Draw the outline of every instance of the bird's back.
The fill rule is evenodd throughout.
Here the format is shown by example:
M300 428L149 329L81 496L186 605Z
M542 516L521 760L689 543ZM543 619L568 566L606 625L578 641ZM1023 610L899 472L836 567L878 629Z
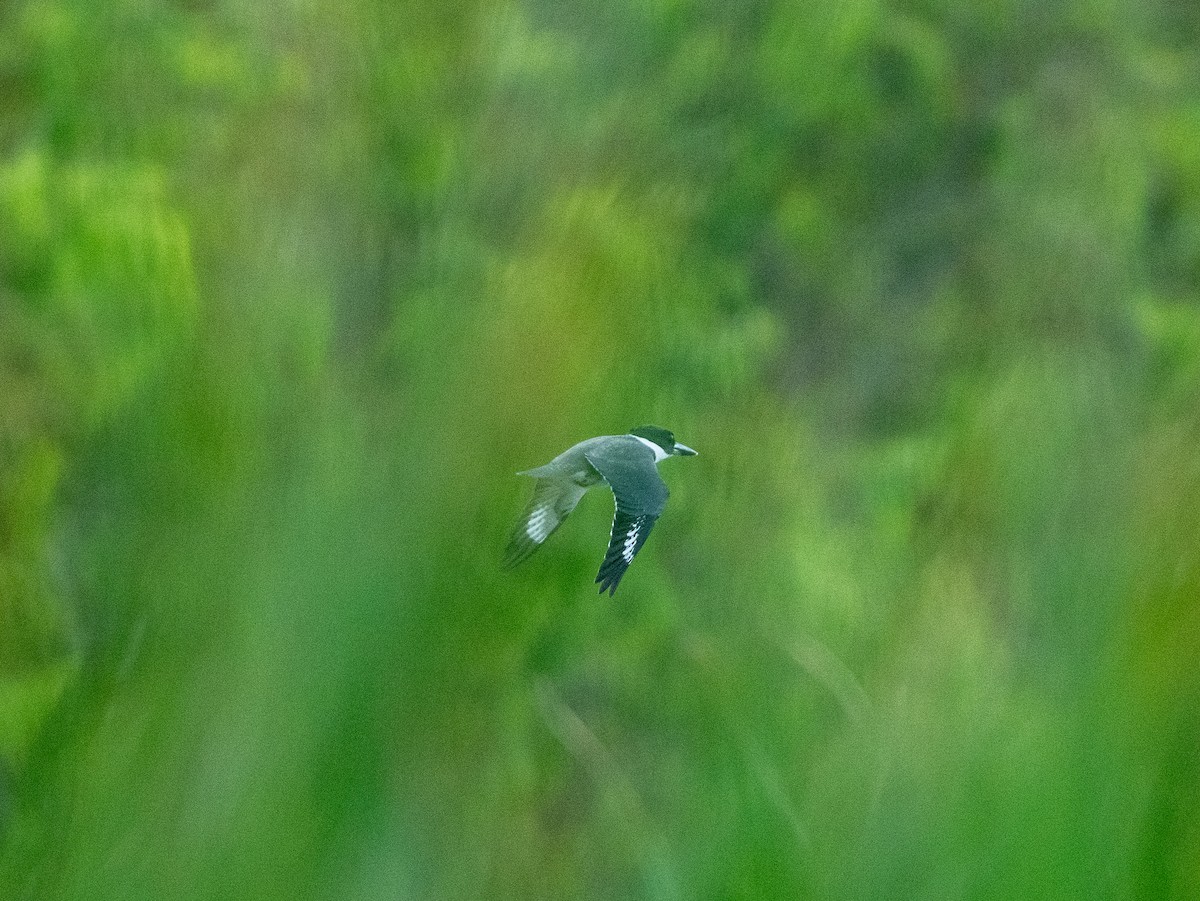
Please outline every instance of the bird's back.
M641 446L635 437L627 435L600 436L582 441L563 452L544 465L517 474L540 478L569 478L582 484L579 478L595 476L586 480L592 484L599 481L599 475L587 460L587 454L595 449L616 447L627 442L634 447Z

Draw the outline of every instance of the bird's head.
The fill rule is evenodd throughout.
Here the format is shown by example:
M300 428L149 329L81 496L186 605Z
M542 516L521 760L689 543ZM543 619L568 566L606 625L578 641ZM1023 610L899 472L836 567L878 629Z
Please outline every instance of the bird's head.
M631 430L630 434L654 443L661 448L668 455L688 456L697 455L696 451L676 441L671 431L654 426L642 426Z

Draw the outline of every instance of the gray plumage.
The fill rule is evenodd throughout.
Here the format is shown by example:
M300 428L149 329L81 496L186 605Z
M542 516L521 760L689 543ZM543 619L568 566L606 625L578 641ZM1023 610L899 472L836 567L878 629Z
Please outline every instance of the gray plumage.
M615 499L615 512L607 551L596 578L601 593L607 590L612 595L636 554L640 550L665 506L669 491L657 472L657 463L671 455L695 455L695 451L675 441L671 432L655 427L641 427L626 435L597 437L580 442L542 466L519 473L536 479L533 498L513 531L506 554L506 565L516 566L533 554L570 514L589 489L602 482L612 489Z

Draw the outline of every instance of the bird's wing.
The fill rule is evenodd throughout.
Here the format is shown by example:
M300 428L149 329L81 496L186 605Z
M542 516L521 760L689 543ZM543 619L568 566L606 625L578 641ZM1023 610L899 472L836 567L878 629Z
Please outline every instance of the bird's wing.
M505 565L510 568L518 565L534 553L575 508L587 489L569 480L560 478L538 478L532 499L514 528L506 552Z
M615 513L607 551L596 578L601 594L607 590L612 597L625 572L645 542L655 522L664 509L669 491L658 473L653 452L639 443L635 450L623 446L599 448L586 454L587 459L600 473L613 490L615 501Z

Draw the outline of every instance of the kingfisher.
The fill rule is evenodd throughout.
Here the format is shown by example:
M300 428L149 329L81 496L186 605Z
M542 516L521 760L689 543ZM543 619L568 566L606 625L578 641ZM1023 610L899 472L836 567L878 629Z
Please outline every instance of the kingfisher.
M604 481L614 493L615 511L607 551L595 580L601 593L612 595L664 509L669 492L657 469L657 464L671 456L694 456L698 452L676 441L671 431L654 426L641 426L624 435L592 437L573 446L542 466L517 473L535 478L533 498L514 529L506 553L506 566L513 567L527 559L563 522L590 488Z

